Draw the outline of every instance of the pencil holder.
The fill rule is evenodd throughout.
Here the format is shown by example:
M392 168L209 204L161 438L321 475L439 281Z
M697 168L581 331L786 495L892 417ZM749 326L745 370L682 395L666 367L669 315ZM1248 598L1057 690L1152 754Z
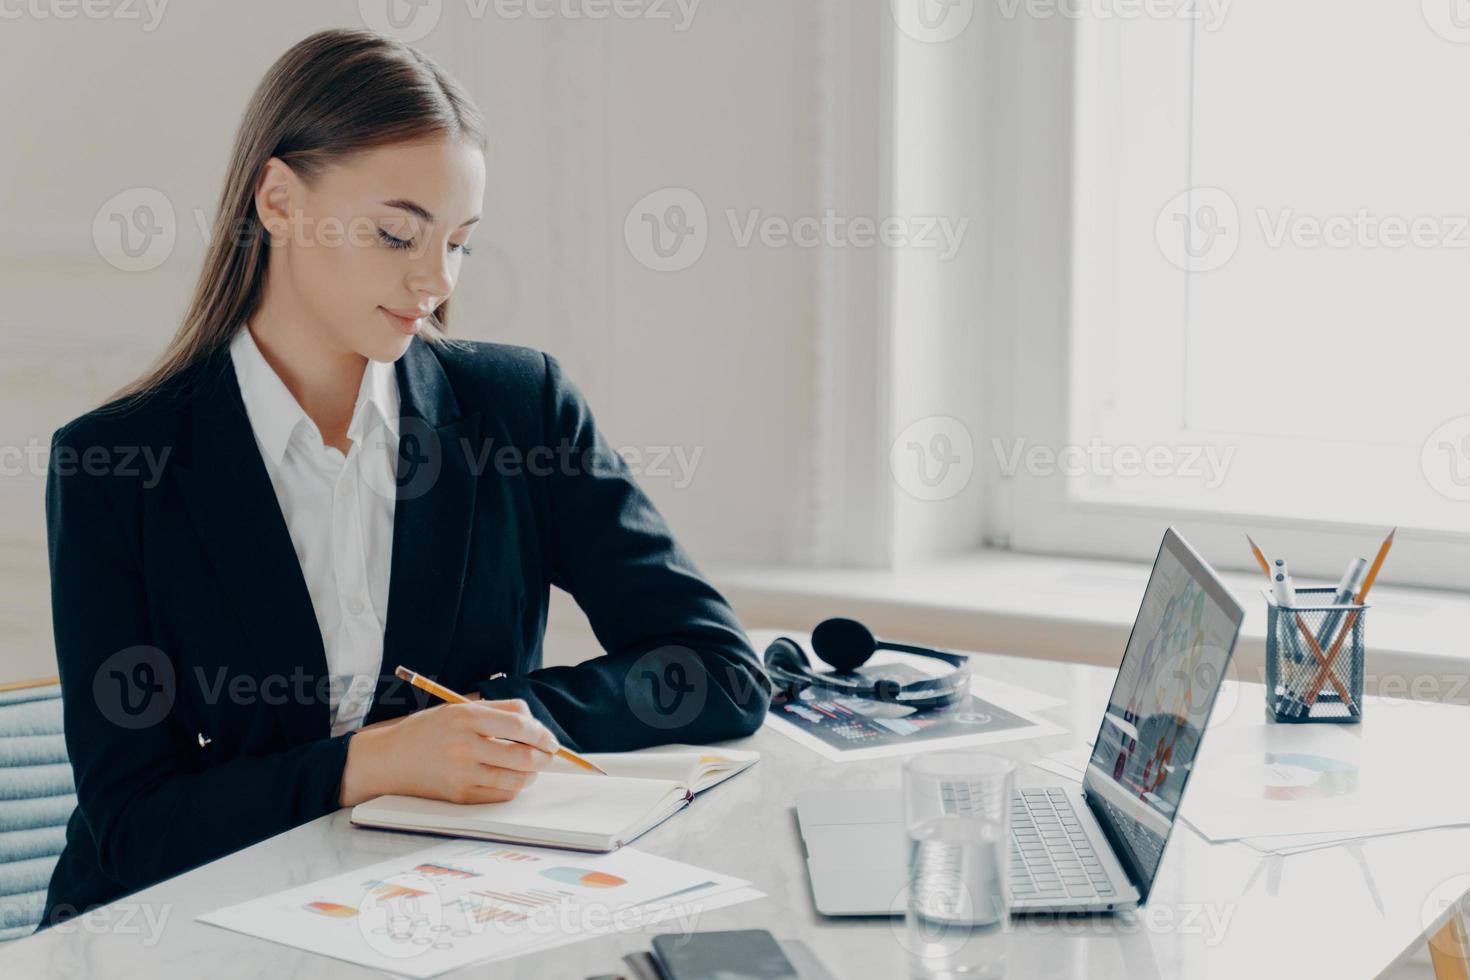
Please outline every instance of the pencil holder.
M1268 716L1281 723L1321 722L1352 723L1361 721L1365 647L1364 638L1365 604L1334 604L1335 588L1296 588L1292 607L1278 607L1270 590L1265 591L1268 604L1268 628L1266 650L1266 691Z

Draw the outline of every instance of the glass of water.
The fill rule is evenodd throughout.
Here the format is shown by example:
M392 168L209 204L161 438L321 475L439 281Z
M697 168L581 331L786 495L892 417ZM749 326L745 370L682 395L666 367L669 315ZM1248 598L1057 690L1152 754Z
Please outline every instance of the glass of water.
M1011 857L1010 806L1015 764L1005 758L972 751L940 751L910 758L903 766L905 825L909 848L909 876L903 937L913 977L936 980L1004 977L1010 934L1010 898L1007 885Z

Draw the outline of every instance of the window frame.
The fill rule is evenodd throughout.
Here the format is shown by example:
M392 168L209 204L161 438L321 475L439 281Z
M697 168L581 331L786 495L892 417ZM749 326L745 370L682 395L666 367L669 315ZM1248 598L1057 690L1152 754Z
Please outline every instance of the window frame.
M1001 465L1016 442L1058 448L1076 441L1075 413L1087 410L1075 396L1074 317L1100 315L1100 300L1112 301L1113 276L1106 264L1081 258L1087 243L1109 239L1111 196L1090 194L1104 180L1117 180L1118 145L1127 132L1107 110L1136 105L1124 79L1125 45L1137 45L1142 30L1150 43L1173 46L1173 56L1191 58L1194 26L1180 21L1147 23L1085 18L1049 26L1048 31L1070 31L1070 72L1056 93L1038 92L1021 56L1001 60L992 70L992 89L1026 101L1042 122L1017 109L992 113L990 136L995 145L989 190L991 238L986 273L989 294L983 378L989 393L978 468L985 483L986 545L1028 553L1149 561L1164 526L1176 525L1217 567L1249 571L1255 567L1244 537L1249 532L1269 554L1289 556L1296 575L1334 582L1354 555L1372 556L1388 527L1335 519L1286 517L1268 512L1223 512L1209 507L1087 498L1074 494L1066 478ZM1403 526L1380 581L1470 592L1470 534L1433 528ZM1014 39L1032 47L1057 44L1055 34L1023 33ZM1186 315L1188 277L1181 273L1177 308ZM1189 187L1188 140L1181 151L1183 187ZM1066 202L1064 217L1040 203ZM1045 255L1065 257L1065 261L1037 262Z

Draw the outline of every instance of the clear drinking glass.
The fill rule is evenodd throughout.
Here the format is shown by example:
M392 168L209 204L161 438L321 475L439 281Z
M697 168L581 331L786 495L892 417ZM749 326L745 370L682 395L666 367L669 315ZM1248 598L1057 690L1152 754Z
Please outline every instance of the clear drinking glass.
M1010 898L1007 885L1011 856L1010 804L1015 764L1003 757L956 749L911 757L903 766L905 825L910 849L909 881L903 939L913 977L936 980L1004 977L1010 934Z

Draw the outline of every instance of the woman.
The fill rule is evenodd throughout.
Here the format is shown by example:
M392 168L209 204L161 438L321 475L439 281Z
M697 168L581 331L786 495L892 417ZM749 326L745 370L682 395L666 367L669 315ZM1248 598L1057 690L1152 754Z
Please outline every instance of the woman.
M526 787L558 747L607 751L744 736L760 726L771 690L729 606L699 574L596 427L585 402L551 357L525 348L448 340L442 331L483 197L485 138L480 118L458 85L412 48L368 32L328 31L305 39L276 62L252 99L234 148L217 227L190 310L158 367L111 402L65 426L54 435L47 498L55 634L69 751L80 799L49 889L43 927L327 813L388 792L470 803L507 800ZM549 585L566 588L584 609L606 654L575 667L541 668ZM401 664L479 700L441 706L392 675Z

